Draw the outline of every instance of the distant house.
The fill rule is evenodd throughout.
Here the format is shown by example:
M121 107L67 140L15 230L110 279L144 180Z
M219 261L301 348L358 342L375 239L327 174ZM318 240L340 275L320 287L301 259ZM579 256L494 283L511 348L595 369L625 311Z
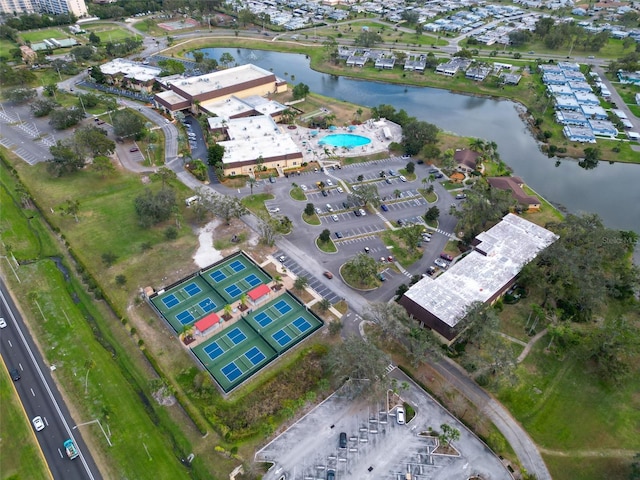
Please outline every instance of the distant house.
M617 74L619 79L621 83L629 84L640 85L640 71L634 72L629 72L619 71Z
M477 81L484 81L488 75L491 71L491 68L487 67L469 67L465 73L465 77Z
M487 178L487 182L494 188L501 190L510 190L519 204L525 207L529 210L539 210L541 205L540 201L538 197L526 194L523 189L524 182L521 178L513 176L514 177L491 177Z
M585 143L596 143L596 139L593 130L588 126L565 125L563 129L563 133L569 140L574 141Z
M37 53L31 48L29 46L23 45L24 46L20 46L20 50L22 58L25 63L25 64L30 65L36 62L37 58Z
M521 75L517 74L504 73L500 75L500 79L501 78L503 83L509 85L518 85L522 77Z
M457 167L460 171L467 172L471 172L476 170L477 160L480 155L479 153L469 149L462 149L456 151L454 155L454 159L457 163Z

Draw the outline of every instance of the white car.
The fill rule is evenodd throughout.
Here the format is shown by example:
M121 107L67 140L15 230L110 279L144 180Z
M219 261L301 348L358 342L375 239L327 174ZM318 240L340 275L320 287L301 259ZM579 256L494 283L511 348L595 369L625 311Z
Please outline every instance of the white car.
M4 328L7 327L7 324L4 318L2 317L0 317L0 328Z
M403 407L399 407L397 408L396 417L397 423L400 425L404 425L405 423L405 411Z
M269 208L268 212L269 211L271 213L279 213L280 211L281 210L277 207L273 208Z
M300 188L303 190L301 191L307 191L307 186L303 184L301 186L300 184Z
M337 187L338 194L339 193L343 193L344 191L341 187Z
M33 425L36 431L40 431L44 429L45 427L42 417L38 416L37 416L32 419L32 421Z
M443 260L439 258L438 258L434 260L434 264L439 267L445 269L448 267L448 263Z
M399 177L402 182L406 182L407 180L405 176L401 175Z
M366 212L365 210L361 208L360 210L359 208L359 212L361 216L366 216Z
M338 222L339 220L338 216L334 214L334 215L331 216L331 217L334 222Z
M332 183L331 179L327 179L326 182L325 182L327 186L333 186L333 181Z

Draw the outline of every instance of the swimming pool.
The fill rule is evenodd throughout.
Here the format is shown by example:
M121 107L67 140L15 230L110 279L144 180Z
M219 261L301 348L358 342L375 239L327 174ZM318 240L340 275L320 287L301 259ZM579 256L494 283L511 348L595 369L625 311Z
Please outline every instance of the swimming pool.
M350 134L330 134L325 137L318 142L319 145L330 145L336 147L341 147L352 148L369 144L371 141L369 138L358 135Z

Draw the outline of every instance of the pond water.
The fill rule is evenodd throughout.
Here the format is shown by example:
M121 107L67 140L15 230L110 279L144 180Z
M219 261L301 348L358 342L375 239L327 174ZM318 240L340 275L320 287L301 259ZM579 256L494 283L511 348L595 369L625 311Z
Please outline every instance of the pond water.
M532 188L551 202L573 213L592 212L599 214L609 227L640 232L640 165L600 163L596 169L587 171L579 167L576 160L564 159L557 165L555 158L549 158L540 151L539 146L520 117L521 107L513 102L458 94L439 89L399 85L357 80L325 74L311 70L308 59L303 55L234 48L212 48L200 50L210 57L217 59L226 52L233 56L238 64L252 63L272 71L292 84L305 83L312 92L369 107L385 104L393 105L397 109L403 109L416 118L435 124L444 130L465 136L476 137L496 142L502 159Z

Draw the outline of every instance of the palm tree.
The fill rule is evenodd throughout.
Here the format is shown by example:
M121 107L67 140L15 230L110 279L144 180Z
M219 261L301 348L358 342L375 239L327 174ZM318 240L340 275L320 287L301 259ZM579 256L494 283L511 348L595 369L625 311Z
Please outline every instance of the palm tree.
M249 176L247 182L248 183L250 187L251 195L253 195L253 188L257 181L256 180L254 176Z
M280 275L275 275L274 278L275 284L276 282L276 287L280 288L279 287L281 286L282 278Z
M424 177L421 181L423 185L423 188L426 188L427 186L427 182L428 184L429 180L427 177Z
M470 140L470 149L476 152L480 152L484 151L486 147L485 142L481 139L477 138Z
M231 305L230 304L226 304L223 309L224 313L224 315L227 319L230 318L233 310Z
M240 304L243 309L246 309L247 307L247 302L248 298L247 294L242 294L240 298Z
M394 191L394 195L397 200L398 197L399 199L402 193L401 190L397 189L395 190Z

